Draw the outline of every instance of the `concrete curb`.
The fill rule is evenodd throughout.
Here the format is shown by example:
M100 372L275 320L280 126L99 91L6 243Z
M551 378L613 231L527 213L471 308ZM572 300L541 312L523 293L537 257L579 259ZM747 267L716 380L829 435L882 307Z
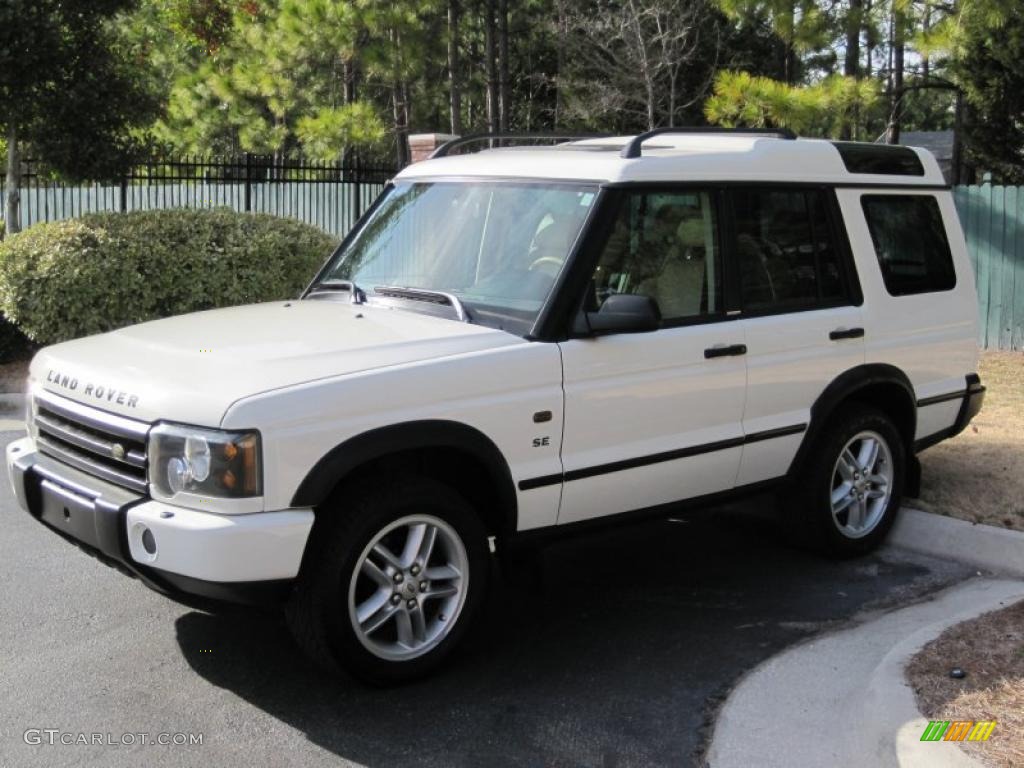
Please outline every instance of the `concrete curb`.
M927 555L958 560L988 571L1024 578L1024 532L978 524L912 509L902 508L886 544Z
M934 599L885 614L850 629L818 637L768 660L745 678L729 696L716 722L707 763L713 768L745 768L752 765L768 768L891 766L903 768L963 768L980 765L951 742L919 742L927 721L918 710L913 692L905 680L904 669L909 659L924 645L949 627L1024 598L1024 581L975 579L941 592ZM790 737L780 737L780 727L791 726Z
M955 768L972 766L981 768L982 764L959 749L949 749L950 745L942 742L921 742L920 738L929 720L918 710L914 693L906 679L906 667L921 648L952 626L1013 603L1024 597L1024 582L980 580L963 585L966 590L955 599L960 608L950 603L951 614L938 621L923 625L894 646L879 663L869 681L863 696L863 715L867 721L873 720L880 732L901 722L893 735L897 764L902 768ZM950 596L950 590L939 599L944 602ZM911 712L917 716L908 718Z

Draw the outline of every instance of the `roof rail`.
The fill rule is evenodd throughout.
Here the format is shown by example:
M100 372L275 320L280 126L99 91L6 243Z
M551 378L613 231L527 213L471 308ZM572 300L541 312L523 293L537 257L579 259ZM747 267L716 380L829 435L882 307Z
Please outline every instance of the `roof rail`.
M489 141L512 140L552 140L569 141L607 137L610 134L571 134L549 133L476 133L452 139L438 147L428 158L431 159L448 156L454 148L467 144Z
M620 153L620 157L626 159L633 159L641 157L642 144L649 139L658 136L668 134L690 135L697 134L718 134L762 136L788 140L795 140L798 136L788 129L736 128L731 128L715 126L708 126L702 127L690 126L688 127L667 127L657 128L638 135L631 139L623 148Z

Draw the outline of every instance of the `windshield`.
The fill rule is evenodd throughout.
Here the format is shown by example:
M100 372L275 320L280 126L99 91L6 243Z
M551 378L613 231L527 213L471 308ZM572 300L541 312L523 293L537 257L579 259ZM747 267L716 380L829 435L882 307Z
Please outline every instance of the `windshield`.
M494 182L457 182L405 183L391 187L355 238L335 256L319 282L350 281L373 303L378 288L391 287L416 288L452 294L462 302L471 321L523 335L528 332L547 298L598 193L596 185ZM415 300L402 305L418 310Z

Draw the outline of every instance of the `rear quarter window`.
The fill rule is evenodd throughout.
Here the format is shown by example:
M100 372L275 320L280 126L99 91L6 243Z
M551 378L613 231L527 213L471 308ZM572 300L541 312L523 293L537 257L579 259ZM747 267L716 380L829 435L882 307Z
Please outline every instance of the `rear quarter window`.
M886 288L891 295L900 296L951 290L955 287L956 279L952 256L940 209L934 195L863 195L861 201L865 217Z

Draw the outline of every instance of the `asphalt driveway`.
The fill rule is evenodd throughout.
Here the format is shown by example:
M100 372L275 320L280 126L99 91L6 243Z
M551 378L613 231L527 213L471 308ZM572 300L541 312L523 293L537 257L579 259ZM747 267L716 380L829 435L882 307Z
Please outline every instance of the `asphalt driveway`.
M724 511L687 522L657 521L561 543L545 552L545 586L539 594L506 582L495 584L485 618L455 663L433 678L401 689L373 690L350 681L328 679L304 660L277 615L233 610L210 614L176 604L80 553L17 509L5 477L0 484L0 765L309 766L358 764L377 768L409 766L624 766L689 765L697 761L711 710L740 675L782 648L867 610L899 605L971 575L964 567L935 560L888 555L834 564L786 547L769 523ZM87 744L26 744L27 729L92 734L123 742L125 734L202 733L202 745Z

